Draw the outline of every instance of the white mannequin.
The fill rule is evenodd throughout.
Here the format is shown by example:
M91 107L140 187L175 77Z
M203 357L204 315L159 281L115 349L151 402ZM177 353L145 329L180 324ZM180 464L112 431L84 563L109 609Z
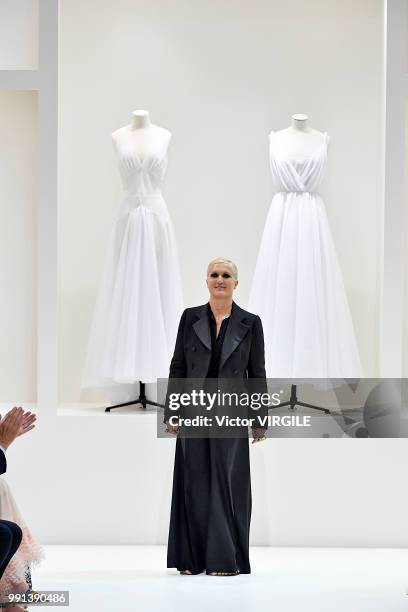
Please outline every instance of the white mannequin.
M147 111L138 110L133 112L130 123L112 133L123 193L108 246L104 271L95 306L83 376L82 388L103 388L114 403L131 402L136 396L135 384L139 381L148 384L168 376L170 358L173 351L180 314L183 310L181 283L175 238L166 204L161 192L167 165L167 149L171 136L169 131L152 124ZM152 400L146 400L141 387L139 399L144 406Z
M326 134L311 128L308 123L308 116L305 114L293 114L292 119L291 126L275 133L272 133L274 137L274 150L284 157L295 160L300 160L310 157L325 141L329 142L329 138Z
M112 138L116 151L125 157L127 153L135 155L142 165L144 160L151 155L160 156L164 156L171 138L171 133L167 130L163 128L152 124L150 119L149 112L145 110L135 110L132 114L131 123L119 129L112 133Z

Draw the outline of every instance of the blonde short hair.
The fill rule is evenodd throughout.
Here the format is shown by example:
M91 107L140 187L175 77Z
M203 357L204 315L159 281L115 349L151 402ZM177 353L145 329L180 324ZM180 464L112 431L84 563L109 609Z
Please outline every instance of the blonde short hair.
M236 264L232 261L228 259L220 257L217 258L210 261L207 267L207 276L209 275L211 267L217 264L223 264L229 267L235 280L238 280L238 272Z

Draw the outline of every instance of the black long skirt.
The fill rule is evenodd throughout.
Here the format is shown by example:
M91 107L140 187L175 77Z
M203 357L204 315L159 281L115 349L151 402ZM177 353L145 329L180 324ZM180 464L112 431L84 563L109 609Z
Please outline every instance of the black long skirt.
M250 573L249 550L249 533L251 513L251 488L248 438L185 438L178 436L176 446L170 524L168 544L167 567L175 567L179 570L190 570L193 574L217 572L233 573L237 570L245 574Z

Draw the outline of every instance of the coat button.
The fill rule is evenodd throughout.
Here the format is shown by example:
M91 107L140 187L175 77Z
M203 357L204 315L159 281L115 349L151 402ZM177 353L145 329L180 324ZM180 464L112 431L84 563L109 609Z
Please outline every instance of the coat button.
M236 375L238 374L238 370L234 370L233 372L235 376Z
M191 365L191 370L193 370L195 366L195 365L193 362Z
M191 350L194 352L196 351L196 347L194 346L193 345Z

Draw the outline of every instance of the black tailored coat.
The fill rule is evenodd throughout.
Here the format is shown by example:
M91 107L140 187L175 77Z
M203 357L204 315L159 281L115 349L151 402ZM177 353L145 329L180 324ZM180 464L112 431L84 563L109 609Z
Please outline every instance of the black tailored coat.
M251 492L248 429L244 427L231 437L222 431L220 436L208 435L204 426L204 435L197 437L179 434L176 442L171 510L167 556L167 567L188 570L193 574L219 572L247 574L251 572L249 557L249 535L252 501ZM174 413L168 406L169 391L174 392L205 389L213 391L226 383L229 391L253 389L251 382L255 382L258 392L267 392L264 361L264 345L262 325L259 317L242 309L234 303L223 341L218 370L218 378L207 377L212 356L211 330L207 304L185 310L180 322L173 359L171 363L165 413L165 422ZM264 408L262 416L268 412Z
M6 458L4 453L0 448L0 474L1 474L5 473L7 469L7 465Z
M219 368L219 378L227 382L228 390L267 393L265 366L264 339L261 318L241 308L234 302L223 344ZM211 357L211 334L206 304L186 309L181 318L178 331L175 348L169 371L169 386L168 393L175 390L171 383L171 379L193 379L195 389L199 381L204 382L209 368ZM267 408L261 408L249 415L260 417L268 416ZM164 418L165 423L173 413L168 407L167 400ZM182 390L178 384L178 391L189 391L188 380L186 380ZM260 426L259 422L254 422L254 426Z

